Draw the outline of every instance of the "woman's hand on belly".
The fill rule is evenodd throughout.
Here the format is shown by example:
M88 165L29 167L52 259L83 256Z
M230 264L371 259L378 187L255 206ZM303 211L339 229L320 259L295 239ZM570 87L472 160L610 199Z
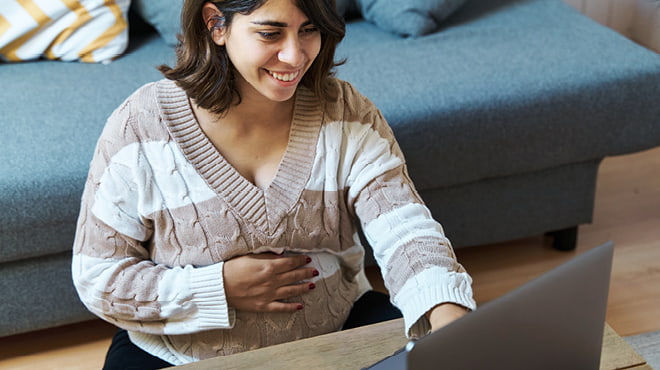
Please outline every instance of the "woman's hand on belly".
M303 308L303 304L299 302L281 302L287 299L305 294L315 288L314 284L304 280L316 277L320 273L314 268L305 266L311 262L311 258L303 255L287 256L282 256L271 253L251 254L234 258L225 262L223 272L225 294L229 305L238 310L253 312L292 312Z

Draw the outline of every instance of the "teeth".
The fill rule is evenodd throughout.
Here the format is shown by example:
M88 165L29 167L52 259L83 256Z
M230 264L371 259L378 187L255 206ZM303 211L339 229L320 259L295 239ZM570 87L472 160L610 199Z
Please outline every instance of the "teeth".
M284 82L288 82L293 80L298 76L299 72L289 73L283 74L269 71L271 75L272 76L277 79Z

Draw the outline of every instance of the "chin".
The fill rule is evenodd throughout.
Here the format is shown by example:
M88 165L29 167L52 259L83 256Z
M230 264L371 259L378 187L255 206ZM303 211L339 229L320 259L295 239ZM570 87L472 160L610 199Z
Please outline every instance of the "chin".
M290 91L291 92L281 93L273 93L263 94L265 97L272 101L277 102L284 102L288 101L294 97L297 90L297 86Z

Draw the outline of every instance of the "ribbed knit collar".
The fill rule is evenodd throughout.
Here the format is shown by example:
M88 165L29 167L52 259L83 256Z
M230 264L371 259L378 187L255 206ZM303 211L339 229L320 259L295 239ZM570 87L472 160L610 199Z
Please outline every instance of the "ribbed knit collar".
M158 102L167 128L187 159L215 192L224 199L236 213L268 235L275 233L284 217L297 203L311 174L319 134L323 116L318 100L310 90L300 86L296 94L294 113L290 131L288 146L273 180L267 189L262 190L242 176L218 151L202 130L194 115L186 93L172 81L163 80L158 83Z

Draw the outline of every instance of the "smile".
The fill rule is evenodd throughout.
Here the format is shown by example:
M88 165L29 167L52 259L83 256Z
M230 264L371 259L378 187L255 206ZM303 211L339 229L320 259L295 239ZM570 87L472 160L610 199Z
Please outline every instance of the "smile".
M296 79L300 73L300 70L294 72L288 73L280 73L274 72L267 70L267 71L272 77L276 79L284 82L288 82L292 81Z

